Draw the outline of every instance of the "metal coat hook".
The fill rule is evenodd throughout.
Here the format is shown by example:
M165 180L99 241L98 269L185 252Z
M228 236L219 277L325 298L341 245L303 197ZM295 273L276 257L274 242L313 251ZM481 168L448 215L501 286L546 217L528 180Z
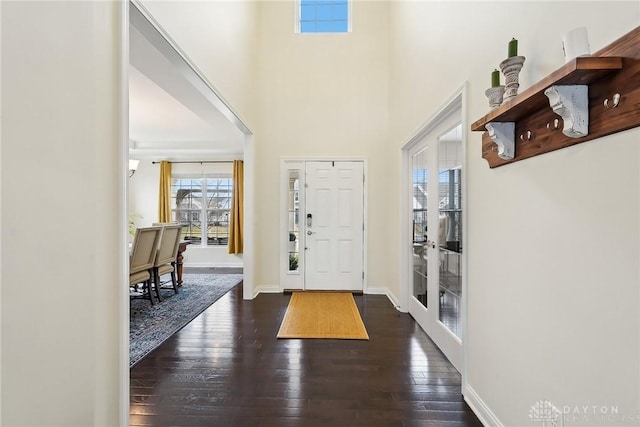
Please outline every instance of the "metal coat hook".
M525 142L526 141L530 141L532 138L532 132L528 130L525 134L521 134L520 137L521 141ZM525 136L526 134L526 138Z
M553 120L553 124L549 123L547 123L547 129L551 130L555 130L559 129L559 118L558 120L557 118Z
M609 100L608 98L604 100L604 107L608 109L611 108L616 108L619 104L621 97L622 96L618 93L616 93L613 95L611 107L610 105L609 107Z

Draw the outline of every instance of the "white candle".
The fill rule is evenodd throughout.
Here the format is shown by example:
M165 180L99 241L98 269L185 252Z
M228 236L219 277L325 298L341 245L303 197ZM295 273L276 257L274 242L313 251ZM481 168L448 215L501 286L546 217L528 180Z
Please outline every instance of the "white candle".
M568 32L563 35L562 42L566 63L579 56L588 56L590 53L589 40L588 42L587 31L585 27L579 27Z

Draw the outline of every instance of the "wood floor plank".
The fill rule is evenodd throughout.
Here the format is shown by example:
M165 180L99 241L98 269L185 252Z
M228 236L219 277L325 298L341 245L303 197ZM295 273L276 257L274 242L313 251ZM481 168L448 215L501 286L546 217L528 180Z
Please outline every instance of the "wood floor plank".
M276 335L291 296L279 294L262 294L250 301L242 300L242 286L237 286L188 325L133 367L130 372L130 425L135 426L224 426L279 427L296 426L441 427L480 426L480 422L463 400L460 375L409 315L398 312L385 296L360 294L355 300L369 335L369 341L306 339L277 340Z

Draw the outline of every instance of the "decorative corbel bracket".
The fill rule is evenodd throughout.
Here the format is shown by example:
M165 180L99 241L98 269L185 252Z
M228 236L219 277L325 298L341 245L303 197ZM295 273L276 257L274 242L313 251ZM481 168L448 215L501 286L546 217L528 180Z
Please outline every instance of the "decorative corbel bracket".
M588 135L589 114L588 85L553 85L545 90L544 94L548 97L550 105L554 112L562 117L563 121L563 134L572 138L579 138Z
M514 158L515 154L515 122L492 122L484 124L492 141L496 143L498 147L497 155L502 159L509 160Z

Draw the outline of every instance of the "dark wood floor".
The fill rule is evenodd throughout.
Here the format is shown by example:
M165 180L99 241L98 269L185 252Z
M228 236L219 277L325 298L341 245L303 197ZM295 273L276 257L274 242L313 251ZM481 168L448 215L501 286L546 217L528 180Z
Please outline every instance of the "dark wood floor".
M462 398L460 375L408 314L398 312L385 296L367 295L355 297L370 337L369 341L341 340L277 340L276 335L290 297L282 294L262 294L252 301L242 301L241 286L237 286L192 322L131 369L130 424L161 426L289 427L424 426L482 426Z

